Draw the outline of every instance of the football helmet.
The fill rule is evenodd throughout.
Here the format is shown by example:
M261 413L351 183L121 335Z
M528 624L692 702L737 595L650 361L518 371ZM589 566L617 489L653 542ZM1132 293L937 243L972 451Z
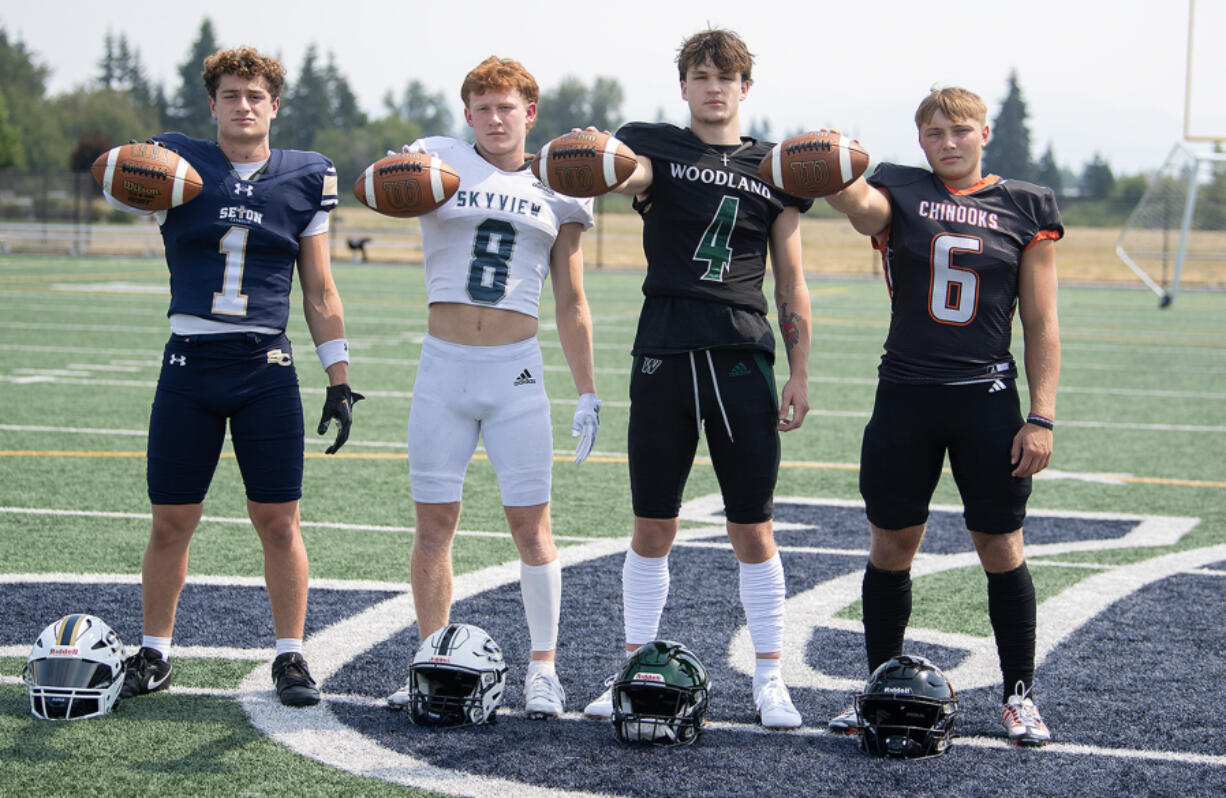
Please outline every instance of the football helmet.
M122 642L111 628L97 616L77 613L65 616L46 627L35 641L22 672L23 680L29 688L30 710L35 717L47 720L74 720L104 715L112 710L123 684L124 676L124 650Z
M623 742L649 742L662 745L678 745L691 743L698 738L708 704L709 682L705 668L696 656L685 646L675 641L657 640L643 645L629 657L614 680L612 688L613 726L616 737Z
M938 667L922 656L905 654L893 658L877 668L866 683L864 690L855 696L855 706L860 726L860 746L863 751L881 756L904 758L922 758L946 753L952 742L954 721L957 711L955 691Z
M436 726L478 725L493 722L503 694L507 669L500 647L485 631L475 625L452 623L432 633L419 647L410 666L408 680L410 717L413 723Z

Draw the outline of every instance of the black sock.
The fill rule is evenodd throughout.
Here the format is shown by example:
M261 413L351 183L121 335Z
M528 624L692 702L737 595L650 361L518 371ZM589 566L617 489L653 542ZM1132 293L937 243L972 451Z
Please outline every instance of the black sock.
M885 571L867 563L862 585L862 604L866 651L870 673L883 663L902 653L903 641L912 606L910 571Z
M1028 693L1033 687L1036 632L1036 599L1032 578L1025 563L1015 569L1004 573L987 573L989 613L997 645L1003 680L1003 695L1005 701L1017 691L1018 682L1022 684L1021 692Z

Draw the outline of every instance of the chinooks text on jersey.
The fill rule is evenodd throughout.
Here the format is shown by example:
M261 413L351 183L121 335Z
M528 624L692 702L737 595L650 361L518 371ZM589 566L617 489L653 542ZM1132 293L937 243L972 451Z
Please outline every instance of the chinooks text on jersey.
M772 197L771 190L766 184L731 171L721 170L689 164L669 163L672 177L679 180L712 185L729 187L740 191L752 192L768 199Z
M920 217L939 222L953 222L995 230L999 229L999 215L984 209L950 202L941 202L926 200L920 200L917 213Z

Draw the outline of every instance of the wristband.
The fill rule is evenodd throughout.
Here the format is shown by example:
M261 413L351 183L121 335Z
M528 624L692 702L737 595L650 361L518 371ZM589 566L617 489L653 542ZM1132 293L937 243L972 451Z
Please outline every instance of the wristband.
M316 352L322 365L325 370L332 365L338 362L349 363L349 349L347 339L339 338L322 343L316 347Z
M1038 414L1030 413L1026 419L1026 423L1032 424L1050 430L1054 430L1054 420Z

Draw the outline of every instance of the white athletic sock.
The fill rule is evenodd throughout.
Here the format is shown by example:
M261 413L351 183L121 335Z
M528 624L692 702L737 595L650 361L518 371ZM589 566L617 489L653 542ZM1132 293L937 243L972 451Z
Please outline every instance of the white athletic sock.
M147 635L142 635L141 647L157 650L163 659L168 660L172 641L172 637L158 637Z
M285 653L301 653L303 649L303 643L301 638L276 638L275 656L279 656Z
M556 663L551 660L530 660L527 669L527 676L530 677L537 673L544 673L550 675L556 675Z
M656 639L660 620L668 595L670 578L667 555L657 558L644 557L628 548L623 568L623 603L625 640L628 645L641 645Z
M550 563L534 566L521 562L521 593L533 651L551 651L556 648L560 613L561 593L561 563L556 559Z
M781 677L781 658L767 658L755 657L754 686L755 690L765 684L773 676L777 675Z
M739 563L739 580L740 596L754 648L757 654L781 652L782 648L785 597L786 593L783 566L778 552L772 558L764 562L755 564Z

